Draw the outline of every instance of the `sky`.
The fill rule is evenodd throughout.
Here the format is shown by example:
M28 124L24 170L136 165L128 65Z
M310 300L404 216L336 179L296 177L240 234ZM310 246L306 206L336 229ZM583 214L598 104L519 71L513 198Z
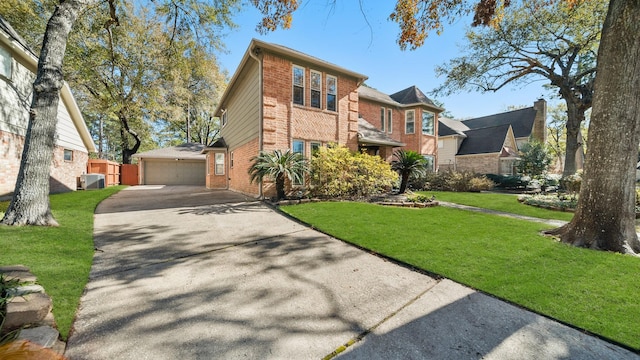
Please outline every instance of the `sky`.
M478 117L503 112L510 106L533 106L533 102L543 96L551 104L556 101L550 92L542 87L545 81L537 81L525 86L506 87L494 93L467 92L463 91L448 97L430 95L431 91L444 82L444 78L436 77L435 68L460 54L460 47L464 45L464 31L470 23L470 18L462 19L451 25L446 25L442 35L430 34L422 47L416 50L401 50L396 42L399 31L398 24L387 19L393 9L396 1L372 1L362 0L362 10L358 0L329 0L306 0L294 14L291 28L262 35L255 30L262 16L252 5L244 5L241 12L233 18L238 28L230 30L223 39L227 52L218 55L219 64L232 76L240 62L252 38L289 47L345 68L368 76L367 85L385 93L391 94L414 85L423 91L428 97L444 104L445 109L457 119Z

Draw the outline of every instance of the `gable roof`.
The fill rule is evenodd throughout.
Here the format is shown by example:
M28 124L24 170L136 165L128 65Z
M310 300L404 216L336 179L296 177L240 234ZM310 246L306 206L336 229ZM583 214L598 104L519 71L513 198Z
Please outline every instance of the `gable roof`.
M0 44L6 45L18 62L34 74L37 74L38 59L34 52L29 48L24 40L11 26L6 20L0 17ZM60 91L60 97L69 114L74 125L88 152L96 152L96 146L85 122L81 112L72 94L67 82L65 81Z
M224 106L226 100L239 78L248 62L254 58L255 54L266 50L271 53L274 53L283 57L297 60L318 66L336 73L356 78L359 84L365 81L368 77L364 75L347 69L318 58L284 46L272 43L265 42L254 38L251 41L240 63L236 69L219 102L214 114L218 115Z
M460 121L442 117L439 117L438 136L445 136L458 135L466 138L465 131L471 130L464 123Z
M467 137L464 139L458 151L457 155L465 155L491 153L497 153L501 152L503 147L511 125L507 124L502 125L477 129L472 129L465 132Z
M421 105L425 105L438 112L445 110L438 106L430 99L418 88L415 85L390 95L386 94L368 86L361 85L358 89L358 95L363 98L398 107L405 107Z
M471 129L477 129L491 127L508 124L512 126L515 138L528 138L531 134L537 110L533 107L529 107L521 109L472 119L464 120L461 122Z
M358 142L364 144L381 145L386 146L401 147L407 145L393 139L360 116L358 119Z
M207 156L201 153L205 149L205 145L198 143L186 143L176 146L156 149L145 152L132 155L132 157L137 158L167 159L186 160L205 160Z

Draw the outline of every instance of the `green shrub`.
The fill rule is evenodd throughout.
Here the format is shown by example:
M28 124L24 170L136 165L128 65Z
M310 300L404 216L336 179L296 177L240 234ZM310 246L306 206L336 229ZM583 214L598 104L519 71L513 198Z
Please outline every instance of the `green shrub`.
M501 189L512 190L516 190L525 189L530 182L519 175L505 175L491 174L487 174L486 177L495 183L497 187Z
M426 190L451 191L458 192L480 191L493 189L492 188L496 185L484 175L476 174L470 171L463 171L459 172L451 170L441 172L427 174L426 180L423 189Z
M408 195L407 200L408 202L421 203L428 203L434 201L435 197L435 196L430 197L424 194L413 194L409 196Z
M359 153L352 153L344 146L334 146L325 148L320 148L311 160L311 185L309 189L313 196L344 198L359 198L389 192L398 179L397 173L391 170L391 166L380 157Z

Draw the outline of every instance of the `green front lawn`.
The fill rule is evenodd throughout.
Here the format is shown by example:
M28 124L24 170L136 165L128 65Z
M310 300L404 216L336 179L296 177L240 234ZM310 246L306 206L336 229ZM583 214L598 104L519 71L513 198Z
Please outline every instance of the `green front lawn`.
M95 207L104 199L121 190L123 185L99 190L70 192L50 196L52 213L61 226L57 227L18 227L0 226L0 265L10 265L21 264L27 266L38 279L38 283L42 285L53 300L53 311L59 331L63 339L67 337L81 297L88 279L94 253L93 234L93 218ZM9 202L0 202L0 217L6 210Z
M637 280L640 269L640 259L624 255L581 249L558 243L538 234L546 225L508 218L442 207L415 209L388 207L365 203L329 202L281 207L283 211L335 237L480 290L567 323L640 350L640 323L634 314L640 314L640 290ZM442 201L447 195L443 193L435 195Z
M430 196L435 195L436 200L483 208L510 213L539 218L569 221L573 218L573 213L556 211L545 209L523 204L517 201L517 195L508 194L486 193L456 192L423 191L418 193Z

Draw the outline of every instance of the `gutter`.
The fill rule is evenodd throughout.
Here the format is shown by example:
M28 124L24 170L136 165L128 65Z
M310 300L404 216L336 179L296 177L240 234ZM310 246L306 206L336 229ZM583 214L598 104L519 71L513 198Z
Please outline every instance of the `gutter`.
M255 46L248 50L248 55L252 58L257 61L258 65L259 77L259 138L259 145L258 149L261 153L263 150L263 124L264 120L263 116L264 110L263 82L263 68L262 59L259 57L261 50L259 47ZM260 182L258 198L264 198L263 189L263 183L261 180Z

